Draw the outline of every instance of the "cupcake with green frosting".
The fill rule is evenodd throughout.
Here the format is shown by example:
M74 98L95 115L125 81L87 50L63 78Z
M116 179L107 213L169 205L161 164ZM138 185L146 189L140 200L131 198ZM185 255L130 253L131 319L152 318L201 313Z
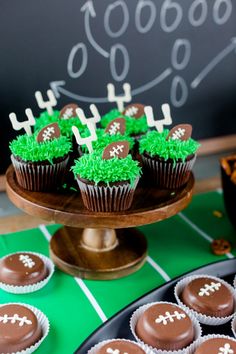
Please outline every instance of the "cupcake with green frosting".
M124 143L125 141L109 144L104 151L94 151L93 153L84 155L76 161L72 169L77 180L85 207L92 211L103 212L111 212L129 209L132 203L134 192L138 182L141 173L141 169L136 161L132 159L131 155L128 155L123 158L119 158L116 156L108 159L104 158L104 152L107 149L114 144Z
M11 159L16 173L16 177L19 185L25 189L32 191L50 191L55 190L62 185L69 157L69 153L71 150L71 143L67 137L63 136L50 140L41 142L38 142L36 133L30 136L25 134L18 137L11 142L9 146L12 154Z
M192 169L196 159L196 152L200 145L200 144L191 138L184 140L169 138L170 131L166 129L161 133L155 130L156 131L151 131L144 137L140 141L139 151L141 155L144 169L144 177L153 181L156 186L165 189L175 189L180 187L187 183Z

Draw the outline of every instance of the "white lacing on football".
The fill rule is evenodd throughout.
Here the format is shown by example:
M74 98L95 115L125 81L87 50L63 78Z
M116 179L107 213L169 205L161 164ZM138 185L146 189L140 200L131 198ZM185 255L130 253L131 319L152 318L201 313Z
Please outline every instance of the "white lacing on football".
M45 141L50 140L51 136L51 135L55 133L55 131L54 127L47 127L47 129L45 129L42 135L43 139L43 141Z
M158 323L162 323L163 325L167 325L168 323L168 321L173 322L174 322L175 318L176 320L180 320L186 318L186 315L183 313L179 313L178 311L174 311L173 315L172 313L171 315L169 311L167 311L165 312L165 316L163 315L159 315L159 317L155 319L155 322Z
M110 156L112 157L119 156L121 151L122 152L123 152L124 146L125 145L117 145L117 148L115 147L114 146L110 152Z
M133 117L131 116L134 116L138 111L138 107L132 106L125 111L125 115Z
M219 349L219 353L217 354L234 354L234 350L232 349L231 348L229 343L227 343L223 346L225 347L220 347Z
M18 322L18 324L21 328L24 325L31 325L32 323L32 321L28 320L26 316L21 317L17 314L12 315L14 316L9 316L6 314L2 315L4 316L0 316L0 322L2 322L4 324L11 322L10 323L14 324Z
M68 107L64 113L63 116L64 119L68 119L68 118L72 117L73 113L73 108L69 107L71 108Z
M112 123L112 124L109 129L109 134L111 135L115 135L120 129L120 124L119 122L116 122Z
M216 292L214 291L219 291L220 288L222 284L218 282L219 283L211 282L211 284L205 284L204 287L200 288L200 290L198 294L200 296L205 296L203 295L210 296L210 294Z
M35 267L35 262L27 255L20 255L19 258L19 260L23 263L25 267L32 268L34 265Z
M177 140L179 139L183 136L184 136L186 130L181 128L179 128L172 134L172 138L173 140Z

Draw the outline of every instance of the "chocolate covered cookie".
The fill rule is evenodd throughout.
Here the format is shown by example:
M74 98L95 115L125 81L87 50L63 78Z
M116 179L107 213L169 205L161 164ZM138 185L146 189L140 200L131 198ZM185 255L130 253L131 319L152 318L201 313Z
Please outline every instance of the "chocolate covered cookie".
M35 314L28 308L22 305L14 304L8 304L0 307L0 353L11 353L20 351L29 347L37 342L43 336L42 329Z
M21 253L16 253L0 259L0 282L11 285L18 286L24 286L36 283L46 278L48 274L48 270L45 264L42 259L38 256L32 253L23 252Z
M231 315L234 311L234 299L232 294L228 287L221 282L220 279L216 280L212 278L204 277L200 277L192 280L185 286L180 297L181 301L187 306L191 309L197 312L208 316L215 317L226 317Z
M236 341L232 339L232 340L226 337L220 337L216 338L211 338L206 340L198 346L194 353L195 354L207 354L205 353L214 354L232 354L236 353Z
M144 350L143 350L135 343L130 341L124 340L113 340L109 342L108 342L100 347L96 353L97 354L121 354L125 353L130 354L145 354Z
M152 305L145 310L140 316L137 322L135 330L137 336L145 343L155 348L163 350L176 350L185 348L193 342L195 337L194 326L191 319L185 311L177 305L169 303L161 303L161 302Z

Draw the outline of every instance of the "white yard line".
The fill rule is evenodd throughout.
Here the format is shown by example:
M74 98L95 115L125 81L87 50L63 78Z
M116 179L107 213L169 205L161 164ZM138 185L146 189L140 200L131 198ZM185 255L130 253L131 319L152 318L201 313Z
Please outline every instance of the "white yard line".
M168 281L172 279L168 276L168 274L149 256L147 256L147 262L160 274L165 281Z
M205 239L210 243L215 240L213 238L202 230L189 219L184 215L181 213L179 213L178 216L183 220L194 230ZM228 253L225 255L229 258L234 258L234 255L230 253Z
M74 279L77 283L95 310L102 321L103 322L104 322L108 319L107 318L97 301L93 295L83 281L84 280L74 277ZM41 224L39 227L40 230L48 242L49 242L52 236L47 229L46 226Z

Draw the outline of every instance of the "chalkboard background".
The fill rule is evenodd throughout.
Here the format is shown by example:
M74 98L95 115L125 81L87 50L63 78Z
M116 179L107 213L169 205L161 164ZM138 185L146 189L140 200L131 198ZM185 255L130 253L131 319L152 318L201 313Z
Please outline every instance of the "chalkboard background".
M1 119L0 142L0 173L4 172L9 162L8 142L18 134L11 129L8 116L10 112L15 111L19 120L25 120L24 109L30 106L37 117L40 111L34 97L34 91L39 90L45 93L50 86L59 87L57 92L59 109L67 103L75 101L89 114L89 102L96 102L102 114L115 105L106 102L106 83L111 82L115 84L117 94L122 93L122 86L125 81L131 84L133 95L133 101L152 105L156 116L161 118L160 104L169 101L174 123L187 122L192 123L194 127L194 137L199 139L236 133L236 3L232 0L124 0L112 1L46 0L42 1L26 0L17 1L9 0L0 0L0 107Z

